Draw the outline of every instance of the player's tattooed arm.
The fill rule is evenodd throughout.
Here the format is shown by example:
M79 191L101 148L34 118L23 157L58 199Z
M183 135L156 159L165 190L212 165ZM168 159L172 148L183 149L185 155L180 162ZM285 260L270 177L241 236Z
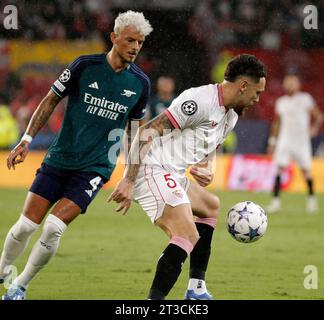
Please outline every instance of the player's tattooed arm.
M59 102L61 98L55 94L51 89L48 93L40 103L39 105L33 114L27 128L26 133L31 136L34 137L39 131L47 122L49 118L53 112L56 106Z
M108 202L113 200L120 204L116 211L125 214L128 210L131 204L134 185L142 160L145 157L154 138L158 136L162 136L166 129L169 131L175 129L164 113L163 113L141 126L138 130L131 147L127 161L126 173L124 177L117 185L109 197Z
M124 139L124 150L127 150L127 155L129 152L135 136L139 127L140 127L146 123L147 122L143 119L144 120L129 120L127 124L126 131L126 139Z
M27 129L23 138L21 140L9 154L7 158L7 166L10 171L11 168L15 169L15 165L23 162L28 154L29 150L29 145L31 141L27 141L24 137L29 136L33 138L37 133L45 124L52 113L55 107L61 99L53 92L51 90L41 102L36 110L33 115L28 125Z
M175 128L173 126L168 118L165 113L161 113L160 115L140 127L133 142L128 156L126 173L125 177L131 181L135 182L138 172L140 166L149 149L154 138L158 136L161 136L165 133L169 132Z
M126 139L124 141L124 148L125 152L129 153L130 148L133 140L132 137L133 137L132 133L132 129L134 125L134 122L137 123L137 120L136 122L131 120L129 120L127 124L126 131Z

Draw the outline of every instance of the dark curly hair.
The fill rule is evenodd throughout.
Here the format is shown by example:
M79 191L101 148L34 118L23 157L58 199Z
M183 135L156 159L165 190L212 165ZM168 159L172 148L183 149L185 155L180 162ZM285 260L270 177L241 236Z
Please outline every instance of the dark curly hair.
M255 82L259 82L260 78L266 77L266 70L264 64L258 59L254 55L246 54L240 54L232 59L228 64L225 73L224 78L228 81L233 82L240 76L246 76L252 78Z

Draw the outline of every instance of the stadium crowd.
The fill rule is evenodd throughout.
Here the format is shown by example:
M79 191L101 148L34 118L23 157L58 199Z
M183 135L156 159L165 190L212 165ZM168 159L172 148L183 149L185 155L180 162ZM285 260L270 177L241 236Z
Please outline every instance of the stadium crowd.
M218 1L206 0L204 1L199 1L190 20L190 32L199 42L214 42L216 46L221 47L225 45L237 47L259 47L268 50L279 50L283 48L299 48L320 47L324 47L324 38L320 32L308 32L303 26L303 22L305 15L304 10L305 6L311 3L301 0L265 0L261 1L255 0L234 0L230 1L226 0ZM320 17L323 13L324 9L324 5L323 1L312 1L312 5L316 5ZM319 19L318 23L320 24L319 29L323 26L323 22Z
M301 51L310 48L324 48L323 26L324 20L318 19L318 30L305 30L302 21L304 17L303 9L308 3L302 0L239 0L202 0L191 2L192 6L184 11L186 15L184 42L192 43L202 52L200 56L193 56L193 60L199 60L203 79L210 78L210 82L218 80L209 71L217 72L219 65L226 64L227 60L221 60L226 48L237 50L259 50L263 54L269 52L281 55L286 66L286 70L294 68L306 78L310 75L305 73L305 69L312 70L311 59ZM110 45L107 35L111 27L114 17L119 10L116 6L119 1L107 0L56 0L41 2L35 0L25 1L12 0L10 4L16 5L19 13L19 29L10 32L0 27L0 36L3 40L22 39L30 42L48 40L95 40L102 41L107 49ZM24 79L19 69L14 71L8 70L2 75L0 86L3 93L2 106L6 106L14 117L20 134L24 131L31 115L57 75L57 68L49 78ZM153 86L152 94L153 102L157 92L157 81L160 76L172 76L175 81L176 93L189 86L188 79L195 71L189 71L186 80L180 70L176 75L177 66L175 62L182 58L178 52L171 51L175 57L168 71L155 60L169 60L157 51L155 46L160 44L156 39L165 38L165 33L157 20L151 41L153 45L147 45L137 60L137 64L150 76ZM270 68L269 73L271 77L263 100L264 108L256 108L248 113L247 117L271 121L272 114L269 109L273 110L273 103L281 91L281 75L273 70L280 70L283 66L275 65L275 57L270 61L264 61ZM60 128L65 104L61 102L48 124L43 130L37 148L46 148ZM312 85L319 79L315 77L312 82L307 82L316 99L321 93L320 84ZM324 1L312 1L317 6L319 18L324 14ZM174 11L174 24L182 25L184 21L177 18L178 14ZM13 145L9 137L7 147ZM151 10L148 15L155 15ZM3 7L6 1L1 1ZM142 10L146 11L144 4ZM171 41L178 42L176 38ZM4 59L1 53L0 59ZM172 33L168 35L172 38Z
M191 11L191 17L189 21L189 33L193 35L199 43L212 39L221 45L240 46L238 47L260 46L265 49L279 49L281 45L298 48L305 47L324 47L324 38L319 32L310 37L310 33L305 32L302 22L304 15L303 8L310 3L303 0L223 0L219 1L209 0L196 1ZM6 37L23 38L31 41L35 40L62 39L86 39L101 38L106 39L106 34L110 29L113 18L113 3L118 4L118 1L108 0L83 0L79 1L67 0L54 0L43 2L35 0L24 1L14 0L9 3L17 6L19 13L19 20L20 28L16 31L8 34L4 29L0 30L0 37ZM316 0L311 3L316 6L321 17L324 10L324 1ZM324 22L320 19L318 23L323 25Z
M112 21L112 17L110 13L111 0L83 0L79 1L67 0L54 0L41 2L36 0L21 1L14 0L9 3L17 7L19 15L19 28L14 32L7 33L3 28L0 32L1 37L10 38L22 38L30 41L56 39L90 39L99 38L106 35L110 28Z

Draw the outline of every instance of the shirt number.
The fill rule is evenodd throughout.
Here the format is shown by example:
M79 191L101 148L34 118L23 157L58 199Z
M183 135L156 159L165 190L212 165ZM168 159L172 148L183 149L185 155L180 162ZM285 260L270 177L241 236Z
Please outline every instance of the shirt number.
M172 175L169 173L167 174L165 174L164 177L165 181L167 181L167 186L170 188L175 188L177 185L176 181L172 178L170 176Z

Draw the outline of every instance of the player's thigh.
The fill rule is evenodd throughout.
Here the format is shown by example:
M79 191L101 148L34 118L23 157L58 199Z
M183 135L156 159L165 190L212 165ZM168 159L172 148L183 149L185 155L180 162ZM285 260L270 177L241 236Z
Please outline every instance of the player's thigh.
M51 214L53 214L67 225L71 223L81 212L82 210L79 205L78 205L69 199L65 198L61 198L55 205L51 211Z
M166 205L174 207L184 204L190 205L190 201L185 190L176 177L161 168L146 166L142 166L134 188L134 200L139 203L153 223L161 216Z
M41 166L36 172L36 176L29 190L25 203L23 210L23 214L30 219L36 223L41 223L46 214L52 205L58 201L62 196L63 189L65 184L66 175L63 171L47 165L43 162Z
M197 242L199 238L199 234L195 225L190 204L183 204L173 207L167 204L166 204L163 211L162 216L158 218L154 223L164 230L168 230L168 234L171 239L174 236L179 236L190 241L193 245Z
M217 218L219 212L220 204L219 198L208 191L197 183L191 181L187 192L191 205L192 210L194 215L200 218Z
M190 201L184 188L175 176L161 168L147 166L143 165L140 170L134 189L134 200L138 202L154 224L160 227L171 238L175 236L179 236L188 240L194 245L199 240L199 235L194 222L194 218L192 213Z
M291 158L291 154L288 148L290 148L287 146L278 146L275 151L274 156L274 161L275 165L279 168L286 168L289 164Z
M160 227L171 238L174 236L179 236L188 240L194 245L198 239L199 235L195 225L190 203L190 201L184 188L174 175L160 168L147 166L143 166L140 170L139 176L136 182L134 190L134 200L138 202L154 224Z
M38 224L40 224L45 216L52 205L49 201L41 196L36 194L32 192L28 192L24 205L22 213L25 216L29 219Z
M312 158L311 151L309 148L302 148L300 149L295 151L294 155L294 159L299 166L302 170L305 176L308 175L310 175L311 162Z
M77 171L72 173L71 173L70 177L66 183L63 190L62 199L70 200L70 203L63 201L59 208L62 208L64 204L72 208L73 204L81 209L81 213L86 213L87 209L90 204L94 199L104 184L108 180L94 172L87 172ZM71 209L71 212L77 212L76 206L74 209ZM73 214L70 215L73 217Z
M44 163L43 162L41 166L36 172L36 176L29 190L33 193L38 195L48 200L52 204L56 203L62 196L63 191L66 181L67 173L62 170L55 168Z
M87 209L90 204L94 199L103 185L106 181L108 180L94 172L72 171L69 176L69 179L67 179L62 193L62 197L56 204L53 209L51 213L68 225L70 223L81 213L85 213Z

